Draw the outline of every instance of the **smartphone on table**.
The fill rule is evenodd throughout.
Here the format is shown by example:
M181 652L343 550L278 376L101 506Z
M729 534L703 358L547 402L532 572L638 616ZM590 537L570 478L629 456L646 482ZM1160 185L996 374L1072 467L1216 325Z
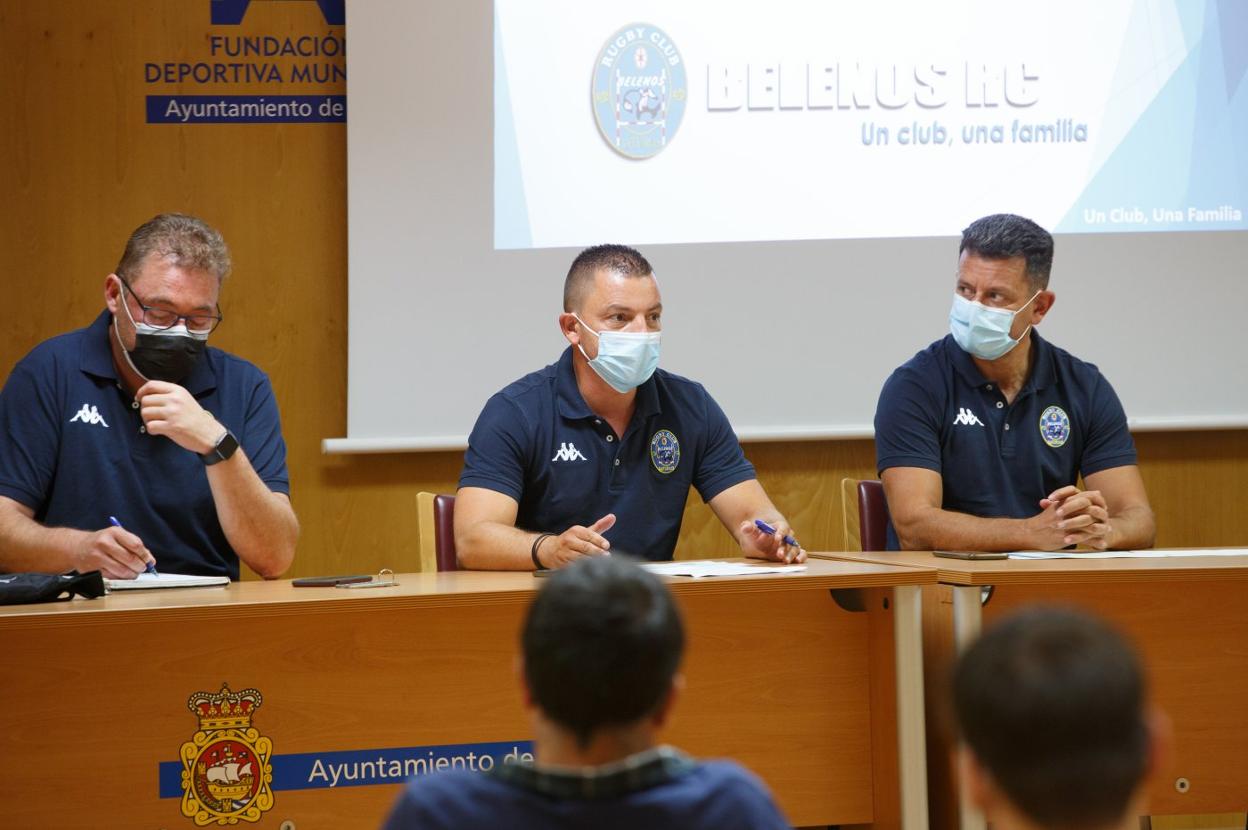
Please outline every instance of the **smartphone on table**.
M933 552L936 557L952 559L967 560L1001 560L1008 559L1008 553L1004 552L970 551L947 551L937 550Z

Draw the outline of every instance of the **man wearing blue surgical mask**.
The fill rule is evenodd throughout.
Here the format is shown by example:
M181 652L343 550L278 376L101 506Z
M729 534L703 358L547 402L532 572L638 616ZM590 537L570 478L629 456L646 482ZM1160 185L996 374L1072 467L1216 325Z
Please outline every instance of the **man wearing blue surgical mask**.
M788 523L766 496L721 409L701 385L658 368L660 358L662 302L650 264L634 249L620 245L602 245L584 250L574 261L565 281L560 330L569 344L559 361L506 387L488 400L471 434L454 511L455 544L461 567L508 570L559 568L581 557L622 553L653 560L672 559L690 486L695 487L747 556L790 562L806 559ZM775 533L759 530L758 520Z
M250 363L206 345L210 335L222 321L218 300L222 281L230 269L230 255L220 234L196 217L162 213L135 230L115 271L104 279L105 309L89 327L43 342L14 368L0 394L0 571L100 571L111 579L133 578L150 567L168 573L239 577L240 559L262 576L277 577L291 565L299 527L290 502L285 453L276 403L267 377Z
M882 390L875 418L877 464L890 510L889 549L1054 550L1076 545L1099 550L1151 547L1156 529L1123 410L1110 384L1094 366L1043 340L1035 330L1055 304L1055 294L1048 287L1054 245L1050 233L1019 215L999 214L976 220L963 233L949 324L950 332L895 371Z

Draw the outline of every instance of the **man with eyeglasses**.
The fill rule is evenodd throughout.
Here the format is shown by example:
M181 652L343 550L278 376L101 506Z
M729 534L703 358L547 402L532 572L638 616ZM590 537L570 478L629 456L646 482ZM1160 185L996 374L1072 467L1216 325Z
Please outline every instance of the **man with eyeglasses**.
M222 319L218 304L221 283L230 270L230 254L220 234L196 217L161 213L131 235L118 267L105 278L105 309L90 326L43 342L14 367L0 393L0 572L102 571L109 578L133 578L153 565L167 573L239 576L240 559L262 576L274 579L291 565L299 525L290 502L285 452L276 402L268 378L251 363L205 344Z

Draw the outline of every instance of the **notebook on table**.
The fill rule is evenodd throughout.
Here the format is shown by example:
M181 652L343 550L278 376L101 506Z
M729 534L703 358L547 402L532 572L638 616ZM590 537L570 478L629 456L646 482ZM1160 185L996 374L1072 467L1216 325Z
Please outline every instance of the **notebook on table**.
M137 590L167 588L201 587L227 585L230 580L225 576L203 576L166 573L141 573L134 580L122 579L106 579L105 584L109 590Z

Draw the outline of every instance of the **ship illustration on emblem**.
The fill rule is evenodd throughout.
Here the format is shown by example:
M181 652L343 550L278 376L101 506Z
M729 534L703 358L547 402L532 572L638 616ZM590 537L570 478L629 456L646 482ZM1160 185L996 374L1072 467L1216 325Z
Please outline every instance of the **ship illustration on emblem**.
M183 793L180 811L199 826L236 824L241 821L256 822L273 806L272 779L272 741L252 726L252 718L262 702L262 696L255 688L233 693L224 683L219 693L197 692L189 697L187 707L199 718L199 729L190 740L181 746L180 755L183 767L181 778Z

